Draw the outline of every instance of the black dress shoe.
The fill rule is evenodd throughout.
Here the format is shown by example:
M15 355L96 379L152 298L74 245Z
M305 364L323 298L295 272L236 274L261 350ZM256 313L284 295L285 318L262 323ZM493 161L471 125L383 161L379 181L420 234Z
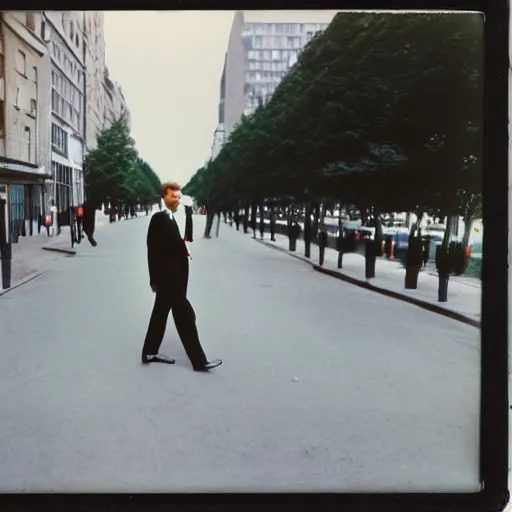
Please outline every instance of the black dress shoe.
M204 366L198 367L194 367L194 371L205 372L206 372L212 369L221 365L223 360L219 359L215 359L215 360L208 362L206 362Z
M143 364L147 364L156 362L160 363L173 364L175 363L175 360L166 356L165 356L158 354L155 354L151 355L143 355L142 358L142 362Z

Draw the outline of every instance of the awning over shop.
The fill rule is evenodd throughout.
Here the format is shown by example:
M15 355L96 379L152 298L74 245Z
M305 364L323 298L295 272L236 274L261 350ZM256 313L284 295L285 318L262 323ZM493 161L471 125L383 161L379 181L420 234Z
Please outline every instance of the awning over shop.
M51 174L47 172L44 166L31 165L11 159L0 157L0 182L15 184L44 184L46 179L51 179Z

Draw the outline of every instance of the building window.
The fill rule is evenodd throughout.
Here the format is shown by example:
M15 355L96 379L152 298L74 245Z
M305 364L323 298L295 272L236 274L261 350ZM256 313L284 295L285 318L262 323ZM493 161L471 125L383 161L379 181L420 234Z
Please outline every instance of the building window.
M256 36L254 39L254 47L257 48L262 48L263 46L263 37L261 36Z
M54 150L60 153L66 157L68 156L68 133L61 128L57 125L53 123L52 126L52 146Z
M70 23L70 27L69 36L72 41L73 41L74 37L74 24L72 20Z
M31 115L36 116L37 108L37 103L35 99L31 99L30 102L30 111Z
M263 60L270 60L271 58L271 51L267 50L266 50L264 51L263 52Z
M78 32L75 36L75 44L78 49L80 45L79 43L79 39Z
M52 162L54 177L56 184L56 193L57 191L56 205L60 213L68 210L72 202L72 169L55 162Z
M278 50L273 50L272 53L272 60L280 60L281 58L281 52Z
M24 130L27 142L27 162L31 162L31 131L29 127L25 127Z
M11 239L17 241L21 233L20 225L21 221L25 219L24 204L24 186L12 185L9 187L10 191L11 219L11 224L10 228L11 234Z
M16 70L21 74L26 77L26 55L20 50L18 50L16 61Z
M52 91L52 111L58 114L60 113L59 108L59 103L60 105L59 98L59 97L56 91Z
M4 59L3 54L0 54L0 77L1 79L4 75Z
M32 69L32 78L35 84L36 83L37 85L38 81L38 72L37 67L34 66Z

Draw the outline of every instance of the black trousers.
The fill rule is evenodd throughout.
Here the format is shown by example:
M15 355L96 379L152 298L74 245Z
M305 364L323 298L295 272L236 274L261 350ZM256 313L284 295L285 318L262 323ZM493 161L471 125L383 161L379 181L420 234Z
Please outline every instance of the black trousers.
M194 368L199 368L205 365L207 360L204 352L200 343L196 323L196 316L191 304L184 295L177 298L167 290L161 291L157 290L154 305L147 332L145 341L142 352L143 355L153 355L158 353L161 344L165 333L169 313L171 309L176 328L188 357Z

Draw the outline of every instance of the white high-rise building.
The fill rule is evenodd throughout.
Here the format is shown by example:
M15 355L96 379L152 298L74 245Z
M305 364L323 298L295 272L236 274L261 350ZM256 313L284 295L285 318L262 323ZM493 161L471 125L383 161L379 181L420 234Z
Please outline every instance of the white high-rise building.
M324 30L332 20L337 11L312 10L304 11L239 11L235 13L228 44L221 84L218 127L215 132L212 148L212 158L216 157L222 145L244 114L249 115L261 104L266 104L283 78L297 61L299 54L307 43L315 34Z

